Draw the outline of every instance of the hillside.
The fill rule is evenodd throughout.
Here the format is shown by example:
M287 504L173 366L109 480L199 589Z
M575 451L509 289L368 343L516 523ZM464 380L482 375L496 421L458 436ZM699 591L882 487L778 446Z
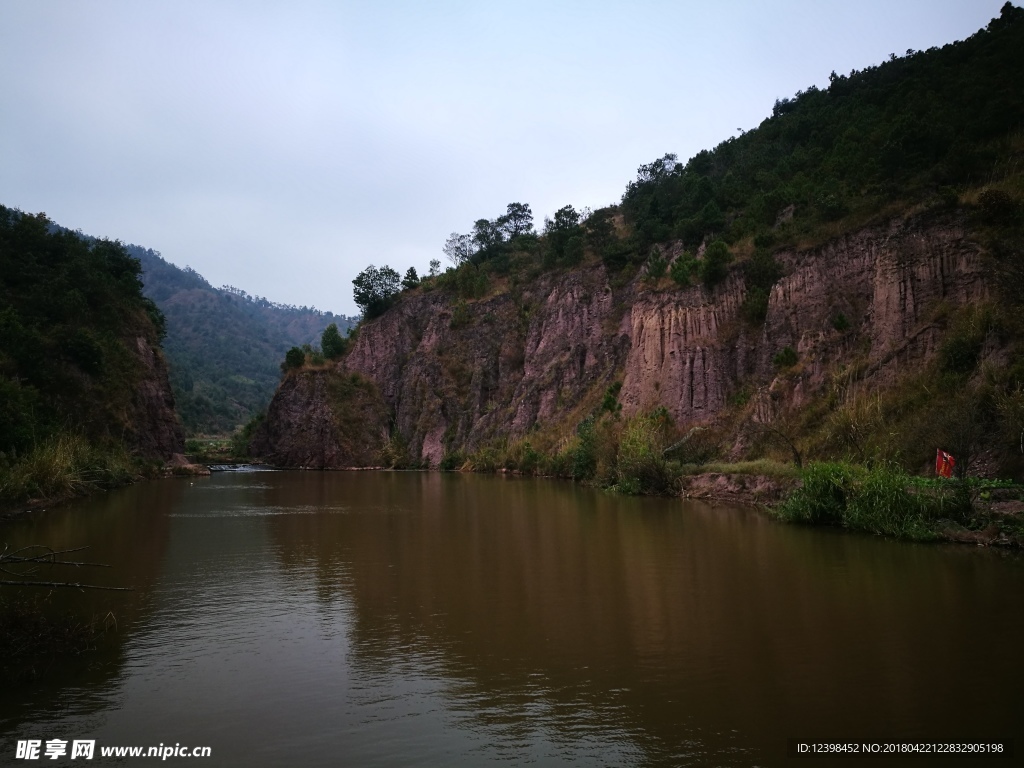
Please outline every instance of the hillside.
M289 347L318 342L323 329L333 321L343 333L357 320L310 308L277 304L230 287L214 288L197 271L169 264L155 251L131 244L127 251L141 262L144 294L157 305L166 318L167 335L164 344L179 414L189 434L228 434L266 407L281 377L280 363Z
M959 456L961 471L1022 474L1019 438L1024 431L1024 351L1020 287L1024 282L1024 179L1022 175L1024 104L1018 81L1024 70L1024 12L1007 3L992 24L961 42L900 57L782 101L759 128L679 164L671 154L641 168L619 205L584 215L567 206L538 234L509 225L517 204L503 218L476 221L473 234L448 241L459 265L393 296L369 296L381 316L364 323L345 357L334 366L303 367L288 374L252 444L255 452L279 464L313 466L380 463L556 472L645 492L665 490L667 466L726 459L883 461L923 472L940 447Z
M84 238L53 226L44 214L28 215L0 205L0 499L8 502L34 495L62 495L94 482L102 484L129 471L131 458L161 461L183 452L183 432L176 417L160 343L164 321L158 309L142 295L139 265L119 243Z

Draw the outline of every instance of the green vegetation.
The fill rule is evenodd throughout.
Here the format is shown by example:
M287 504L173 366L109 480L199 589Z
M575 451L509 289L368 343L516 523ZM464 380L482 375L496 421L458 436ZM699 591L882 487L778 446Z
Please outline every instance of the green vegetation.
M632 228L635 247L645 254L650 245L676 238L693 247L716 236L731 244L766 232L776 235L781 243L832 231L826 226L839 219L874 214L890 203L939 198L947 188L987 181L994 166L1007 155L1005 137L1018 130L1024 118L1024 94L1019 87L1017 74L1024 70L1024 11L1007 3L996 20L966 40L925 51L908 51L904 57L891 56L889 62L845 75L832 73L828 89L811 88L776 102L773 114L755 129L698 154L682 165L671 153L642 167L623 198L622 211Z
M330 323L321 336L321 348L323 356L331 361L340 358L347 351L348 341L342 337L336 323Z
M462 469L476 471L505 470L531 474L567 477L633 495L669 495L678 491L678 479L684 474L682 461L666 458L678 436L671 419L663 408L627 419L620 419L615 395L621 385L611 385L597 413L582 420L571 437L554 443L549 436L538 434L529 439L515 441L499 440L468 454L452 453L445 456L441 469Z
M706 248L703 259L701 260L699 270L700 276L706 287L710 289L722 282L728 274L728 265L732 260L732 256L726 243L721 240L715 240Z
M796 352L790 346L786 346L773 357L773 365L779 369L786 369L795 366L798 361L798 357Z
M0 206L0 469L0 504L11 504L31 498L64 497L125 482L140 473L142 466L129 455L137 435L135 386L147 373L137 351L137 337L157 346L164 325L160 312L142 293L140 265L119 242L87 239L54 226L43 214L28 215Z
M371 265L358 274L353 281L355 302L363 312L366 319L371 319L381 314L391 306L400 289L400 276L395 270L386 265L379 268Z
M127 484L139 478L148 467L122 446L96 444L79 433L62 432L37 443L18 456L6 458L0 468L0 504L11 504L33 499L61 500Z
M898 467L884 464L868 468L847 463L811 463L802 473L803 484L774 511L779 518L788 522L835 525L855 530L914 540L934 540L949 528L971 527L978 529L991 525L991 518L978 512L975 505L979 497L989 497L995 489L1009 489L1019 496L1022 489L1010 483L987 481L976 478L961 480L929 479L911 476ZM1011 518L1002 521L1012 535L1017 535L1016 521Z
M692 277L698 271L700 262L694 258L692 254L687 251L679 255L673 262L670 269L670 277L681 287L687 287L691 285Z
M279 362L290 347L316 342L324 328L333 323L342 332L354 325L356 318L339 316L310 307L279 304L230 286L215 288L194 270L169 264L155 251L137 246L127 246L129 253L140 260L143 268L144 292L166 316L167 333L164 343L176 408L189 435L228 435L267 406L280 379Z

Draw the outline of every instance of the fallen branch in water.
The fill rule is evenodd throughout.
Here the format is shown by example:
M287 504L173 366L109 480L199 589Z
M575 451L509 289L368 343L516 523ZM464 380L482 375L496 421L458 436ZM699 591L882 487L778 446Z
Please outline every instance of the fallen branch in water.
M81 547L57 551L42 545L31 545L9 552L6 544L0 555L0 572L14 576L22 577L36 574L43 565L65 565L77 567L110 567L109 564L76 561L58 560L56 556L82 551L88 547ZM53 587L113 591L132 591L131 587L113 587L72 582L20 580L0 580L0 585L11 586ZM39 554L28 556L24 555L35 550L44 550ZM16 566L12 571L11 566Z
M113 587L78 583L66 582L34 581L0 580L0 585L13 586L59 587L100 590L113 591L133 591L133 588L127 587Z

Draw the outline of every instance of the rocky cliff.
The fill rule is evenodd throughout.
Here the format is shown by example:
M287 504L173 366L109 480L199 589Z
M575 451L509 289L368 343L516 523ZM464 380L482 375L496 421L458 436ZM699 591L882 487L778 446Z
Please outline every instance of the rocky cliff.
M181 423L175 412L175 403L168 377L167 365L161 350L146 335L142 334L128 340L126 346L131 349L137 360L138 379L136 383L126 419L128 441L140 455L154 459L183 461L184 445L184 431Z
M746 289L742 262L734 265L727 279L711 291L702 286L679 289L667 278L652 284L641 275L624 285L614 285L599 262L567 272L545 274L524 288L506 288L459 307L442 291L406 293L396 307L363 326L351 351L333 370L289 374L274 399L256 451L286 464L325 467L369 461L371 443L384 441L387 419L368 419L363 436L346 435L325 394L324 378L357 375L374 385L394 437L403 441L411 456L435 467L446 452L472 450L497 437L517 438L537 429L571 434L577 423L596 408L610 383L622 381L619 399L625 415L664 406L679 426L714 422L730 409L730 401L751 402L742 418L769 421L781 410L800 406L823 394L843 374L867 390L885 388L935 355L943 334L941 313L984 300L988 295L979 248L969 240L956 213L902 218L847 234L814 249L775 253L786 274L772 287L766 320L755 327L740 317ZM789 346L800 362L781 375L772 359ZM361 442L363 456L346 455L332 447L344 440Z

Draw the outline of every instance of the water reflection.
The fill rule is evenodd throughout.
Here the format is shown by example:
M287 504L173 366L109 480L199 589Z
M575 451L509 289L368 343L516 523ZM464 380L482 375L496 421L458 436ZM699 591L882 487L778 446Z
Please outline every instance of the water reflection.
M129 578L140 590L117 608L125 620L114 653L74 679L4 699L0 727L11 736L53 727L94 733L106 743L184 743L213 745L216 765L346 764L358 765L475 764L497 760L545 764L784 765L786 738L1020 738L1022 667L1012 663L1024 638L1022 560L964 548L929 547L774 525L755 512L670 500L629 500L559 482L427 473L302 473L220 474L197 482L141 485L19 528L16 535L64 544L96 542L92 557L118 563L111 578Z
M314 568L322 601L338 590L351 595L353 666L383 675L410 653L430 656L443 668L450 708L498 743L527 749L530 735L543 730L557 743L578 744L583 733L630 745L648 760L699 764L709 759L743 764L781 752L786 736L941 738L945 734L1004 734L1017 728L1018 699L1010 695L1002 712L992 706L993 686L976 672L980 642L988 652L1011 654L1022 630L1020 614L1009 603L1022 597L1019 562L1007 584L1006 564L977 554L775 526L757 514L672 501L626 500L559 483L429 475L390 475L381 484L364 477L342 478L349 513L269 520L285 568L301 564ZM311 476L303 492L309 500L338 498L337 476ZM1009 695L1013 685L1006 679L997 686Z

